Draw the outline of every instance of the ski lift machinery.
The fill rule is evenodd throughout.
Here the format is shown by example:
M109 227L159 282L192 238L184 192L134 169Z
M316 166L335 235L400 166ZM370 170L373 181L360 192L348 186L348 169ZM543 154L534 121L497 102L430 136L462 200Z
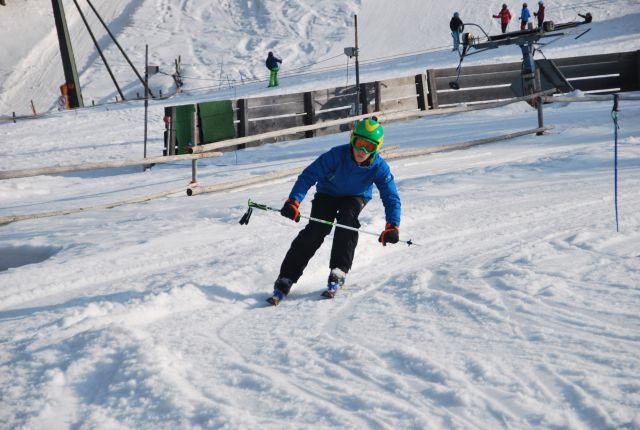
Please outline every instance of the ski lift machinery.
M521 78L514 82L511 87L515 94L519 96L530 95L537 91L555 88L562 92L568 92L573 91L573 87L551 60L538 61L538 65L541 70L541 82L536 81L536 62L533 58L537 46L545 46L552 42L544 44L539 41L544 38L559 38L570 34L566 30L592 23L592 13L578 14L584 20L557 24L552 21L544 21L542 28L517 31L491 36L486 33L479 25L471 23L465 23L465 27L471 26L479 28L484 37L475 37L470 31L462 34L462 49L459 53L460 60L455 81L448 82L451 88L457 90L461 88L459 83L462 61L468 56L507 45L518 45L521 49L523 57L522 61ZM588 32L590 28L578 35L575 39L579 38Z

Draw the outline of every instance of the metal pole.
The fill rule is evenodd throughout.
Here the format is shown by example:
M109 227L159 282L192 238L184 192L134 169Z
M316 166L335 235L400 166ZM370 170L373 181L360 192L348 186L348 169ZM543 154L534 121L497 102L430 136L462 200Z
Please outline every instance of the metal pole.
M145 90L144 105L144 155L143 159L147 157L147 133L148 127L147 129L148 111L148 97L149 93L148 88L148 43L145 46L145 69L144 86ZM143 171L146 171L149 166L144 164Z
M68 30L62 0L52 0L53 11L59 43L62 62L65 78L65 82L68 86L68 94L70 106L72 108L84 107L74 56L72 48L71 39Z
M358 34L357 15L354 15L355 27L355 58L356 80L356 116L360 115L360 90L359 69L359 55L358 38Z
M84 23L87 29L89 34L93 41L100 56L103 61L112 80L115 86L123 101L126 100L124 95L120 88L110 67L109 66L107 61L87 21L85 16L80 7L77 0L73 0Z
M536 75L536 66L533 57L533 46L530 42L519 45L521 49L523 56L522 69L523 95L530 95L536 92L536 83L535 79ZM534 97L530 102L532 107L536 107L536 100Z
M143 79L119 43L104 21L91 2L91 0L87 0L87 2L103 26L115 44L119 49L130 66L140 81L144 84ZM152 98L153 96L152 92L151 94ZM55 1L57 0L52 0Z
M614 124L614 201L615 209L616 231L619 232L619 224L618 201L618 131L619 127L618 124L619 102L619 95L614 93L614 103L613 108L611 113Z

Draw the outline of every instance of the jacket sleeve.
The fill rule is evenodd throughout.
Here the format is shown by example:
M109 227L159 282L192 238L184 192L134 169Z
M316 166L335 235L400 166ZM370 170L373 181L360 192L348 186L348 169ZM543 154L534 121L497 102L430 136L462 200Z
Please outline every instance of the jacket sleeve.
M386 162L385 163L376 179L375 184L379 191L385 210L385 214L386 222L399 227L400 226L401 210L401 204L400 197L398 193L394 178Z
M321 178L326 176L334 164L334 155L332 150L321 155L317 159L304 169L302 173L298 177L290 193L289 197L298 201L298 202L302 202L310 188L316 184Z

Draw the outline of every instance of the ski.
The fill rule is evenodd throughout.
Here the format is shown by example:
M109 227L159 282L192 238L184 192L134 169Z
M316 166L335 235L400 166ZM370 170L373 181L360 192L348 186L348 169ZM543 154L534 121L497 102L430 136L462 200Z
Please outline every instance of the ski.
M336 284L332 284L331 286L327 287L327 289L321 293L321 297L323 297L327 299L333 299L336 295L340 289L344 288L344 285Z
M285 296L285 294L278 290L274 290L272 297L268 298L266 301L273 306L277 306L280 302Z
M322 292L321 296L328 299L333 299L335 296L337 291L333 291L333 290L328 289Z
M266 299L266 302L273 306L277 306L280 303L281 299L274 295L275 296L269 297L270 298Z

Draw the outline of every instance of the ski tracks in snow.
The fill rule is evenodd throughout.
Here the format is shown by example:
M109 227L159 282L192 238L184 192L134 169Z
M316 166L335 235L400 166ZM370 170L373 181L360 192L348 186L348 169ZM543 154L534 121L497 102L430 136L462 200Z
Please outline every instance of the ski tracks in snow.
M607 380L614 399L625 395L628 385L618 372L629 375L635 365L633 357L638 348L640 320L633 310L640 302L639 294L630 286L640 281L627 278L637 264L636 233L631 232L609 241L611 225L583 233L576 226L593 224L593 218L610 219L609 200L598 197L609 192L603 188L609 172L601 171L580 177L581 184L569 202L562 191L577 179L571 176L549 177L548 186L517 184L519 193L513 193L507 183L498 191L471 189L456 196L454 204L445 203L446 218L431 215L428 224L444 226L443 231L429 233L427 248L414 269L408 268L404 250L384 262L393 267L395 259L407 272L385 289L405 290L401 293L388 293L390 303L406 296L402 304L415 310L417 317L424 312L439 315L431 321L428 316L422 329L444 334L433 350L425 342L425 355L433 360L459 359L461 369L469 366L459 390L467 394L460 397L484 403L483 409L495 417L496 424L515 427L596 424L601 428L616 428L621 421L629 423L634 417L613 417L609 411L615 409L616 400L606 407L596 406L602 394L594 380ZM517 400L519 396L540 400L538 411L547 403L562 405L557 417L537 413L535 404L525 404ZM474 199L492 208L490 218L478 212ZM627 193L625 199L630 208L639 205L638 197ZM627 267L611 267L610 262L622 260ZM493 173L487 180L495 183L503 180ZM504 191L512 200L503 203L499 197ZM637 215L627 213L632 226L637 222ZM611 301L619 304L619 312L611 312ZM487 358L484 365L477 360L478 356ZM455 220L455 230L445 219ZM509 366L515 361L521 365L517 369ZM450 199L434 197L434 203ZM510 356L508 360L501 362L499 356ZM581 371L572 369L577 362ZM517 171L505 174L516 177ZM487 223L477 222L485 216ZM406 308L397 313L406 315ZM445 386L456 385L451 380Z
M229 405L245 404L252 413L241 419L225 415L219 419L243 426L260 424L275 428L282 419L292 426L346 427L476 427L476 423L519 428L562 426L576 427L596 423L604 429L633 421L633 417L612 415L617 400L633 389L625 376L633 372L639 322L634 312L639 297L626 278L636 264L634 245L638 236L632 232L613 240L607 239L608 210L603 205L607 171L594 171L567 201L564 189L575 181L574 175L550 175L545 184L517 182L517 166L507 169L472 168L468 174L485 176L486 188L452 184L456 197L446 195L447 181L440 183L426 225L421 222L422 209L404 205L408 215L403 231L411 231L420 247L407 248L402 245L383 248L363 236L347 286L333 301L318 298L324 282L328 243L321 249L292 293L278 308L262 307L273 279L273 266L281 256L266 255L246 267L237 262L246 246L256 247L256 242L241 240L227 260L232 270L217 280L215 285L240 285L243 279L250 283L245 294L239 294L229 310L226 304L211 304L211 308L188 316L202 323L189 324L180 314L162 321L162 327L193 326L195 330L162 336L174 351L197 358L192 384L205 398L222 391ZM612 312L607 304L601 312L592 312L603 299L620 302L620 312ZM593 225L593 218L603 218L601 229L582 231L577 225ZM609 259L621 259L630 267L609 268ZM640 204L637 197L629 194L624 197L630 208ZM610 390L611 403L602 400L604 390ZM545 412L548 403L557 405L553 413ZM381 265L390 269L379 279ZM211 299L228 288L212 291ZM260 245L268 255L270 244ZM410 191L403 197L411 203ZM471 183L484 183L476 177Z

